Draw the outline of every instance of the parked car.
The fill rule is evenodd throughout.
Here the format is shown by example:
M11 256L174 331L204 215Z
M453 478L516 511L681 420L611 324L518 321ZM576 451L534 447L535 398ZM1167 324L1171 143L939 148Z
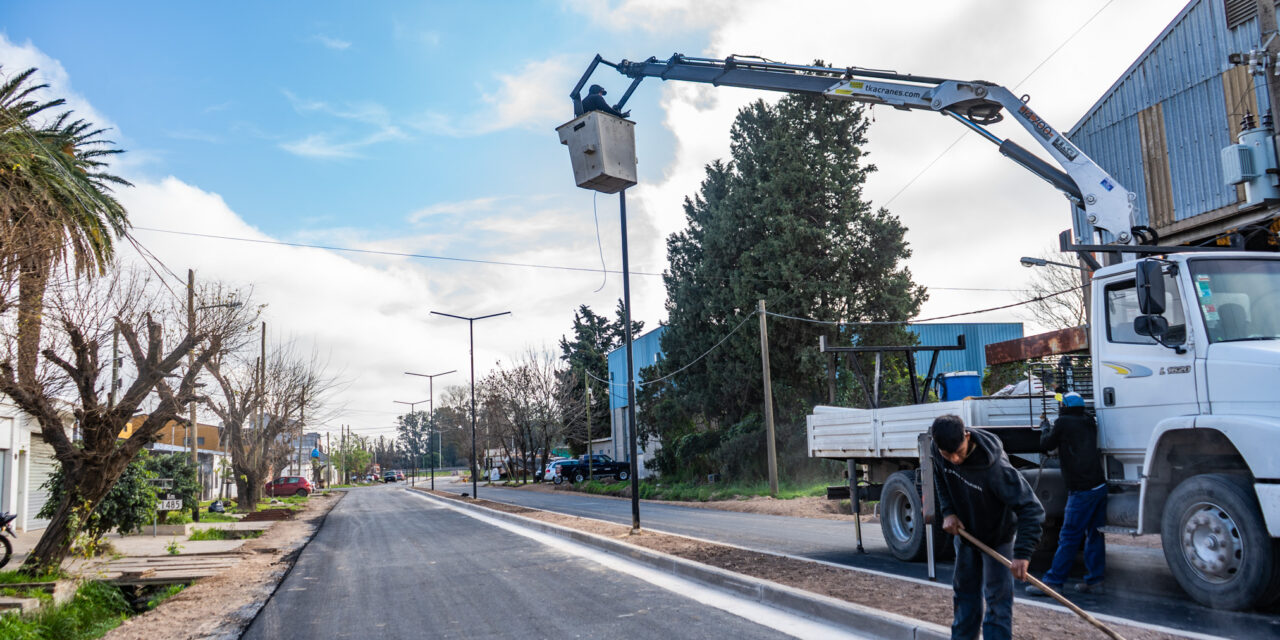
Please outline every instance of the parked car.
M563 458L557 458L547 462L543 469L536 472L537 479L543 481L554 481L558 474L558 470L562 463L569 461L569 459Z
M394 472L396 475L396 479L399 481L405 481L406 477L405 473L401 470L397 470Z
M384 473L382 479L384 483L390 483L395 482L400 479L395 471L389 470Z
M562 461L557 470L554 482L558 485L566 479L573 483L582 482L588 479L588 471L593 477L614 476L620 481L627 481L630 477L630 463L614 461L610 456L603 454L582 455L578 459Z
M264 488L264 494L271 497L288 496L307 496L314 490L311 484L305 477L291 476L281 476L267 483Z

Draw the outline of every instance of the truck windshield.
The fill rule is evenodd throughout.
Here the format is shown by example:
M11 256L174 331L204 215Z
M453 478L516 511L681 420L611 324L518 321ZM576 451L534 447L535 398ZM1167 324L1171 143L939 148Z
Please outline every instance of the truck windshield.
M1280 339L1280 261L1256 259L1197 259L1190 262L1192 280L1199 306L1206 326L1208 339L1211 344L1231 341Z

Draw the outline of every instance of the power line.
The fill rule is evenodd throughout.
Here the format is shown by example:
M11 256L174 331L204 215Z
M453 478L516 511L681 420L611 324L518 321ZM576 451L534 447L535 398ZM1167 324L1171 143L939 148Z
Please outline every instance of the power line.
M1107 8L1115 1L1109 0L1042 60L1011 89L1015 90L1028 80L1037 72ZM970 131L966 129L950 144L935 157L881 206L887 207L909 188L967 135Z
M815 324L833 326L884 326L917 324L965 316L974 315L1026 305L1069 293L1083 288L1088 285L1082 285L1014 303L994 307L927 318L902 321L851 321L847 322L835 321L826 321L766 311L766 315Z
M385 250L368 249L250 238L136 226L132 229L183 236L267 245L272 245L364 254L491 265L593 273L611 273L620 274L621 270L491 260L448 256L442 256ZM947 291L1020 292L1020 289L971 287L925 287L930 290ZM784 284L822 283L822 281L805 281L750 278L739 278L745 282L758 282ZM663 277L665 273L638 271L633 270L630 274L635 275ZM727 282L733 279L727 277L713 278L709 279Z

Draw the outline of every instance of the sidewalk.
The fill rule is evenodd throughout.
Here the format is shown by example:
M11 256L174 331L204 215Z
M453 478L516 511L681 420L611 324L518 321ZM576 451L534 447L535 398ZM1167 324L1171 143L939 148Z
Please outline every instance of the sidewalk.
M224 540L190 541L186 535L163 534L152 536L148 527L144 527L143 534L124 536L114 532L103 536L103 542L110 543L117 552L125 556L149 556L170 555L166 547L174 540L181 546L179 555L222 553L234 551L244 544L247 540ZM43 529L19 532L16 540L10 539L14 546L14 554L3 570L11 570L19 567L44 533ZM237 523L193 523L191 530L218 528L241 530L266 530L273 522ZM80 565L81 559L70 557L64 561L64 568L71 570Z

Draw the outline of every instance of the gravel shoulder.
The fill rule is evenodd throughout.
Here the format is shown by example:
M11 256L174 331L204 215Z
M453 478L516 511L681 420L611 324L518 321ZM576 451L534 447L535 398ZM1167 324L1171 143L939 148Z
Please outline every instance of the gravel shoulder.
M946 626L950 625L952 618L951 594L948 585L932 585L798 559L751 551L674 535L643 531L638 535L631 535L628 526L508 504L460 497L457 493L429 492L441 497L473 503L496 510L591 533L689 560L858 604ZM1099 638L1098 630L1071 614L1016 602L1014 608L1014 638L1029 640L1051 637L1066 640ZM1116 630L1128 640L1161 640L1180 637L1134 627L1119 626Z
M324 518L346 492L332 492L328 496L314 495L303 509L291 519L277 522L262 537L248 541L239 548L242 559L237 565L215 576L200 580L147 613L131 618L103 637L109 640L160 640L235 639L248 626L288 572L302 549L320 527Z

